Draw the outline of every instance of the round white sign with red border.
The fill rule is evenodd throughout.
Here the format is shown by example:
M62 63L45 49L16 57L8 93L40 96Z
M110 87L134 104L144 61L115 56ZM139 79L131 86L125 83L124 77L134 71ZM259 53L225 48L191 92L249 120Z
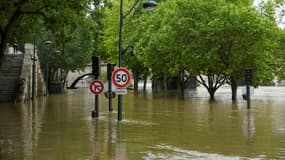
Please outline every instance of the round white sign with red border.
M98 80L94 80L89 86L90 91L94 94L97 95L103 92L104 88L104 85L102 81Z
M117 69L113 72L112 77L112 81L114 85L118 88L126 88L129 84L131 79L130 74L130 73L126 68L122 68L122 67Z

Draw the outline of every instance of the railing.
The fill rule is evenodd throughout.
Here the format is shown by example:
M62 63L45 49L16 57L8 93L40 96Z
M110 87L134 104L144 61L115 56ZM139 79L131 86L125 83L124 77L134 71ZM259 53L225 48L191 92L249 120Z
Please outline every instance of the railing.
M19 85L19 90L17 96L17 101L27 101L31 99L32 97L33 88L31 87L34 87L34 95L35 97L42 96L44 95L45 87L44 82L43 75L40 68L40 64L38 60L37 53L35 53L35 57L33 57L35 51L37 50L34 50L34 46L31 44L25 44L25 50L21 72L18 85ZM34 82L32 77L33 73L33 59L36 60L34 74Z

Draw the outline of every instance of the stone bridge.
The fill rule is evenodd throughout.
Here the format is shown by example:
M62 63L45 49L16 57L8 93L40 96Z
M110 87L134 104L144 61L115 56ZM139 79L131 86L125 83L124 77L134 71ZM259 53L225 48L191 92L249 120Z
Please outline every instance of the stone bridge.
M66 81L66 88L71 89L75 89L79 87L89 87L89 84L93 81L93 77L91 73L92 73L92 64L88 64L84 70L72 72L70 71L67 76ZM103 64L101 66L101 73L105 71L106 71L106 66L107 65Z

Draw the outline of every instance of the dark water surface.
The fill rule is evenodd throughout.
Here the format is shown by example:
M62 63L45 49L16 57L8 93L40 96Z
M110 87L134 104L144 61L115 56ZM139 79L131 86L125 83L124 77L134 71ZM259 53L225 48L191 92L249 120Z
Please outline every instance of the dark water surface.
M252 99L252 108L248 111L246 103L241 97L241 88L239 92L239 97L237 103L232 103L230 89L225 87L218 91L215 102L209 102L207 93L204 88L199 88L195 91L188 91L186 100L181 100L175 96L154 95L150 93L135 95L131 92L123 96L123 119L122 123L117 123L117 99L113 100L114 112L109 115L108 108L108 100L100 95L100 119L91 119L91 112L94 107L94 96L89 93L88 89L69 90L63 95L53 95L37 99L34 103L0 104L0 159L7 160L109 160L186 160L190 159L201 160L243 160L251 159L255 160L272 159L285 159L285 88L279 87L262 87L255 90Z

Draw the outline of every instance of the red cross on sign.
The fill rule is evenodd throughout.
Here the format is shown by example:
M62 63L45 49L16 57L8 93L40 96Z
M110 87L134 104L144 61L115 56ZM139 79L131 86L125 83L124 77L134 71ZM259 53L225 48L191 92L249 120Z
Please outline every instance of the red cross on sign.
M103 92L104 88L104 85L102 81L98 80L94 80L89 86L90 91L94 94L97 95Z

